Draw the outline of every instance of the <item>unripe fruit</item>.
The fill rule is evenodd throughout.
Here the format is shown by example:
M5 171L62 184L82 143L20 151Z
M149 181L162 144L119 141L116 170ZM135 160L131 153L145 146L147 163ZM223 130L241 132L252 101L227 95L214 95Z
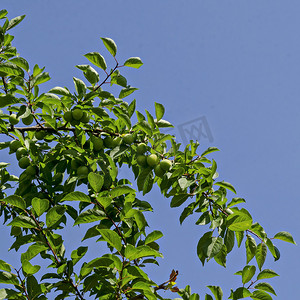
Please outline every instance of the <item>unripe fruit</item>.
M14 125L18 124L19 120L20 119L18 119L16 114L11 114L9 117L9 122L13 125Z
M37 167L35 166L29 165L26 169L26 171L25 171L27 174L31 176L35 176L37 173Z
M110 136L106 136L108 137L105 137L103 141L106 148L113 148L114 142L113 144L113 140Z
M121 137L115 137L113 140L113 148L121 144L122 141Z
M72 116L74 120L79 120L77 121L81 120L82 116L83 118L83 111L81 109L77 108L72 111Z
M31 113L30 115L26 116L28 117L22 118L22 121L24 125L28 125L32 124L33 120L33 116Z
M30 164L30 159L27 157L22 157L19 161L19 167L23 169L26 169Z
M87 176L89 172L88 167L84 166L80 166L77 170L77 175L80 176Z
M71 167L73 170L77 170L80 166L81 164L79 160L75 159L74 158L71 162Z
M88 123L90 120L88 113L84 111L83 114L82 118L79 120L84 123Z
M156 154L150 154L147 158L147 164L151 167L153 167L157 165L159 161L159 159Z
M9 147L11 152L15 152L19 149L18 148L22 146L22 143L18 140L14 140L10 142Z
M23 147L20 147L16 152L16 156L17 160L18 160L22 159L20 158L27 155L28 153L27 154L27 149Z
M162 169L160 165L161 164L159 164L155 166L154 171L155 175L159 177L161 177L165 174L165 170Z
M39 140L43 140L46 135L46 132L41 130L40 131L36 131L35 133L35 137Z
M123 138L124 143L125 143L129 145L133 143L134 141L134 136L131 134L125 134Z
M163 159L160 163L161 168L165 171L167 171L171 168L172 164L172 163L171 161L167 159Z
M137 146L137 154L143 154L145 153L147 149L147 145L144 143L139 143Z
M65 112L63 117L65 121L70 122L73 120L72 113L71 111L66 111L68 112Z
M137 159L137 164L141 166L146 166L147 164L147 159L145 155L138 155L136 161Z
M93 149L96 151L100 151L103 147L103 140L99 137L93 136L92 135L91 140L93 144Z
M73 120L69 123L73 126L75 126L80 124L80 121L79 120L71 119Z

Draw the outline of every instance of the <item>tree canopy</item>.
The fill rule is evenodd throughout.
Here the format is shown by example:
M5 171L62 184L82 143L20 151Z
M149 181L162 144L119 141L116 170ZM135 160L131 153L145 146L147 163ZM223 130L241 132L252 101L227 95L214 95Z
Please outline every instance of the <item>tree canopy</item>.
M10 248L19 254L18 260L7 262L0 259L0 283L8 286L0 290L0 299L48 299L51 294L57 300L72 297L76 299L167 299L162 292L167 290L180 300L200 300L200 294L192 292L190 286L177 287L176 280L181 270L170 270L170 276L162 283L147 275L147 264L158 264L163 255L160 251L159 239L164 235L160 230L151 230L144 213L152 210L151 201L141 200L156 184L164 197L170 199L170 207L182 207L180 224L191 215L197 215L196 225L202 225L205 230L198 242L196 252L203 266L211 260L226 268L226 259L235 246L245 250L246 266L242 264L235 274L241 277L241 285L226 292L229 300L246 298L267 300L276 294L268 279L279 275L274 271L264 266L267 254L278 260L281 254L274 241L279 240L295 244L290 233L282 231L270 237L246 208L245 199L237 196L230 199L228 195L237 193L234 187L230 182L218 180L217 162L209 157L211 153L219 150L215 147L200 150L198 141L192 141L183 149L173 136L164 132L164 128L172 127L171 123L164 119L165 108L161 103L154 102L155 116L147 110L143 113L137 110L135 99L127 103L137 88L130 86L121 71L125 67L138 69L144 64L139 57L131 57L119 64L116 44L111 38L101 37L103 44L116 63L108 67L104 55L94 51L85 54L86 64L76 66L82 73L82 78L73 77L74 87L54 87L45 93L40 91L40 86L50 80L50 75L37 64L30 68L26 59L19 55L12 43L11 29L18 25L25 16L8 19L6 10L1 10L0 45L0 108L0 132L4 139L0 144L0 150L8 149L21 171L19 177L9 171L9 162L0 162L0 216L4 223L11 228L11 236L15 239ZM67 224L73 224L75 232L78 226L88 225L82 240L92 239L89 246L78 245L73 250L64 241L63 230ZM221 286L208 285L204 298L220 300L224 298ZM106 248L106 253L92 260L87 260L85 255L91 247L100 248ZM119 170L126 166L132 171L135 182L120 177ZM33 259L44 263L33 264ZM112 94L118 87L118 96Z

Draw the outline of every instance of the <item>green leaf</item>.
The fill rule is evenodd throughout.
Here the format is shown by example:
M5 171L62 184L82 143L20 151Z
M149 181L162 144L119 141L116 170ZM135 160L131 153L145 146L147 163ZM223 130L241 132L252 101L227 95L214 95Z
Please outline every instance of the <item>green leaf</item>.
M233 249L235 241L235 237L234 232L228 229L227 230L225 234L224 241L224 242L227 248L227 253L231 252L232 248Z
M119 94L119 98L123 99L124 98L128 96L138 89L133 87L125 87L127 88L122 89Z
M266 269L262 271L258 274L257 279L258 280L272 278L278 276L279 276L276 272L270 269Z
M146 110L145 109L147 116L149 125L150 125L152 130L154 130L156 125L155 124L153 116Z
M61 201L75 201L86 202L91 203L91 200L89 196L81 192L77 191L73 192L72 192L66 195Z
M9 272L11 271L11 265L10 265L4 261L0 259L0 270L6 271Z
M27 209L26 208L26 204L25 202L20 196L16 195L12 195L2 200L6 203L8 204L12 204L10 205L17 207L23 210Z
M39 295L43 293L42 290L42 286L37 282L36 278L32 275L30 275L27 279L26 286L29 298L30 299L37 299L37 297ZM38 299L44 300L46 299L44 298L42 298L42 299L39 297Z
M193 214L193 211L195 207L194 203L190 203L187 207L186 206L180 216L180 224L182 224L185 219L190 215Z
M272 286L268 283L259 283L253 287L260 290L263 290L273 294L276 295L275 291Z
M265 261L267 253L267 247L264 243L260 243L257 247L256 253L255 258L256 256L256 260L259 268L261 270L262 267Z
M252 294L251 298L255 300L272 300L272 297L270 295L263 291L257 290L255 290Z
M237 198L233 198L231 202L227 205L227 207L231 207L236 205L240 203L244 203L246 202L245 199L236 197Z
M172 199L170 205L170 207L179 207L181 205L188 199L189 195L185 194L178 194L180 195L175 195Z
M49 93L52 93L64 96L71 96L71 93L65 88L59 87L56 87L52 88L50 91L49 89Z
M213 286L209 285L211 286L207 286L211 291L215 297L216 300L222 300L223 294L221 287L217 286Z
M200 300L200 296L199 295L194 293L194 294L191 295L190 300Z
M35 197L35 198L32 199L32 206L37 216L41 216L49 207L49 200L45 199L40 199Z
M277 253L276 255L275 247L271 240L268 238L266 240L266 244L269 250L275 259L277 258Z
M36 86L45 82L49 81L51 78L49 74L50 73L44 72L40 74L33 78L32 83L33 86Z
M234 300L250 297L252 295L250 291L247 288L243 287L239 287L241 288L238 288L232 293L232 297L228 299L232 299Z
M205 300L213 300L213 297L211 295L207 294L205 296Z
M0 64L0 72L2 72L6 74L7 76L11 76L12 75L24 77L24 72L21 68L14 64L9 62L5 62Z
M33 266L28 260L24 260L22 263L22 268L23 272L27 275L32 275L36 273L40 270L41 267L39 265L35 265Z
M34 221L29 217L21 215L20 215L16 217L7 225L10 226L14 226L24 228L36 228L37 226Z
M228 254L227 250L226 245L223 244L221 249L214 257L215 261L220 265L224 267L226 267L226 264L227 252Z
M112 259L105 257L102 257L94 259L87 264L87 267L90 268L99 268L103 267L105 268L110 267L113 263L114 261Z
M0 283L8 284L19 285L19 282L16 275L13 274L8 272L0 272Z
M28 63L24 58L20 57L14 57L16 58L12 58L10 61L16 65L22 68L28 72L29 70L29 65Z
M285 241L296 245L296 244L292 236L289 232L283 231L282 231L278 233L274 236L274 239L277 239Z
M142 123L140 122L145 121L145 118L143 114L138 111L136 111L136 113L138 121L138 122ZM151 128L150 125L149 127Z
M140 231L145 230L143 229L147 226L147 222L142 212L138 210L135 210L134 217L135 220L138 227Z
M128 59L127 59L124 64L124 66L126 66L136 68L140 68L143 64L140 58L138 57L132 57Z
M227 217L227 225L230 230L235 231L242 231L246 230L250 228L252 224L252 218L248 211L243 208L240 210L235 212Z
M148 244L156 240L160 239L163 235L161 231L158 231L156 230L150 233L150 234L146 236L145 243L146 244Z
M91 52L84 55L90 62L104 70L106 70L107 67L106 64L104 57L99 53L97 52Z
M214 183L214 184L225 188L235 193L236 195L236 190L234 188L230 183L222 181L223 182L218 182Z
M8 13L7 10L3 9L0 11L0 19L1 19L5 18Z
M9 21L7 29L8 30L12 29L14 27L20 23L25 17L25 15L21 15L23 16L19 16L14 18Z
M256 223L252 224L251 229L250 227L251 231L252 231L256 234L263 240L265 241L265 240L267 236L267 235L263 228L259 223L255 222Z
M153 176L152 170L151 172L149 172L147 176L145 178L143 186L143 195L147 194L146 193L150 192L153 186L154 181Z
M161 120L164 115L165 111L165 109L163 105L159 103L156 103L155 101L155 112L157 121Z
M71 256L72 262L73 260L73 265L75 265L86 253L88 249L88 247L86 246L81 246L76 249L72 251Z
M209 147L208 149L204 151L201 155L201 157L206 156L206 155L216 151L220 151L218 148L214 147Z
M125 250L125 257L131 261L140 258L150 256L159 257L163 257L160 253L148 246L141 246L135 247L129 244L127 244Z
M100 233L106 242L107 242L113 247L119 251L121 251L122 247L122 241L120 236L115 232L109 229L99 229Z
M65 211L66 213L66 209L64 206L58 205L53 207L47 212L46 217L46 223L47 227L50 227L54 225L59 221L61 220L64 215Z
M101 39L103 42L108 51L115 57L117 52L117 47L114 41L110 38L101 38Z
M115 188L111 189L110 194L111 197L114 198L119 197L119 196L131 193L135 194L135 190L132 188L128 186L124 185L119 185L121 186L116 186Z
M279 249L275 246L274 247L275 253L274 260L276 261L280 259L280 253Z
M86 86L84 82L80 79L75 77L73 77L73 79L76 91L79 97L82 97L86 92L87 87Z
M246 250L247 262L246 261L247 265L252 259L255 256L257 247L255 239L252 236L248 235L247 234L247 238L245 244Z
M223 239L220 237L212 237L212 232L206 232L200 239L197 246L197 254L201 261L202 256L209 259L212 258L220 252L223 246Z
M3 45L6 46L10 44L14 38L15 37L9 34L7 34L4 36L4 40Z
M235 234L238 245L238 247L240 247L244 236L244 231L235 231Z
M133 114L136 108L136 99L135 99L129 104L128 108L127 112L128 111L129 118L130 117L133 115Z
M256 267L254 265L250 266L248 265L244 267L242 273L242 280L243 284L244 284L250 281L254 275L256 271Z
M142 121L141 121L137 124L137 128L138 128L145 132L148 136L152 136L152 129L149 123L144 120Z
M156 122L156 123L159 128L161 128L174 127L171 123L165 120L162 120L162 119Z
M31 245L30 245L26 251L27 252L22 253L21 256L21 262L23 262L25 260L29 261L35 257L36 256L43 251L44 251L49 249L47 245L38 243L36 243Z
M89 209L81 213L76 219L73 226L85 223L89 223L105 219L107 218L104 212L101 210L95 208L93 209Z
M93 190L97 193L99 193L100 192L104 182L104 177L99 174L91 172L88 175L88 180Z
M15 97L10 94L6 94L8 95L0 95L0 108L13 104L17 103L18 101Z
M152 173L152 169L150 168L145 168L144 170L143 168L139 175L137 179L137 182L138 190L141 191L143 190L145 182L149 179L146 178L152 175L149 174Z
M129 116L127 114L118 112L115 109L113 110L118 119L122 121L127 127L127 129L130 129L131 127L131 122Z

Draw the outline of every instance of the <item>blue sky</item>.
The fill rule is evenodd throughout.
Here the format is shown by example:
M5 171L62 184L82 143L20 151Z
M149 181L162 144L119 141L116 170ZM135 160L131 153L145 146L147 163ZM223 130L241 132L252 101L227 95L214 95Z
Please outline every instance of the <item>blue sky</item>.
M300 101L300 37L297 30L300 24L299 15L300 1L172 1L168 0L147 2L141 1L33 1L1 0L2 8L9 10L9 17L26 14L25 20L13 32L18 50L32 65L45 66L52 79L45 87L64 86L73 89L72 76L80 77L80 72L73 66L87 62L83 54L97 50L108 57L99 37L111 37L118 45L118 59L121 63L131 56L140 56L145 64L138 70L124 70L129 83L139 89L135 94L138 111L148 110L154 113L154 101L162 103L166 108L165 118L176 126L171 132L184 144L192 128L199 130L201 125L204 134L212 133L209 138L194 130L194 136L198 137L203 151L210 146L217 146L221 151L210 156L217 161L221 179L233 183L239 196L246 199L247 207L256 221L260 222L271 236L279 231L284 230L291 232L296 242L300 242L299 217L300 205L298 188L300 163L299 115ZM240 281L233 273L243 266L245 258L237 251L228 257L228 269L224 269L212 261L203 268L196 254L196 245L204 229L195 225L193 217L180 226L178 220L181 209L169 209L169 201L160 195L157 188L144 197L153 204L155 212L149 215L149 222L152 229L160 229L166 234L161 243L161 249L165 257L161 262L161 267L149 270L158 283L165 281L173 267L179 270L178 287L190 284L194 292L204 293L206 284L222 285L225 297L229 295L229 289L239 287ZM300 276L299 247L277 241L283 257L275 264L270 257L265 265L279 273L281 277L268 281L274 286L279 299L294 299ZM1 257L14 257L14 253L8 255L5 243L0 244ZM183 126L186 131L184 137L180 130Z

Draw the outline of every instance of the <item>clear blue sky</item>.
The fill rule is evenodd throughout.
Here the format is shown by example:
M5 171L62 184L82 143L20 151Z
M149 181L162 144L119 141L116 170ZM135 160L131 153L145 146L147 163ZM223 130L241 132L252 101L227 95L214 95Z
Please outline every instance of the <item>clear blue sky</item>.
M300 121L300 36L298 32L300 1L213 1L120 1L33 1L1 0L2 8L9 10L9 17L26 14L26 19L13 32L14 42L22 56L28 59L32 67L35 63L45 67L53 79L45 87L64 86L73 88L72 77L81 75L74 66L86 62L83 54L93 51L105 52L99 37L111 37L118 44L118 58L121 63L131 56L140 56L145 64L140 69L126 71L128 82L139 89L135 94L140 112L146 108L154 113L154 101L162 103L166 108L166 118L176 126L171 132L177 136L179 141L186 142L180 130L184 125L187 139L192 128L202 128L207 137L194 130L194 135L199 137L202 150L210 146L217 146L222 151L210 156L217 161L221 179L233 183L240 197L246 198L248 208L255 220L261 223L271 236L281 230L290 231L298 244L300 240L299 219L300 203L299 195L300 143L299 135ZM236 252L228 256L228 269L223 268L212 261L203 268L196 254L196 244L204 229L193 224L197 220L192 218L179 227L178 219L182 209L169 209L169 200L161 197L157 188L144 197L153 204L155 212L148 217L152 229L161 229L165 234L161 244L161 249L165 257L158 268L149 270L158 283L165 281L173 267L179 270L179 288L189 283L194 291L203 295L207 284L219 285L223 287L225 298L229 295L229 288L239 287L240 281L233 273L243 266L245 258ZM266 266L278 272L280 277L269 281L274 287L279 299L294 299L300 276L299 247L277 241L283 257L276 263L269 257ZM14 253L7 255L7 245L2 241L0 248L1 257L14 257ZM1 227L0 235L5 234Z

